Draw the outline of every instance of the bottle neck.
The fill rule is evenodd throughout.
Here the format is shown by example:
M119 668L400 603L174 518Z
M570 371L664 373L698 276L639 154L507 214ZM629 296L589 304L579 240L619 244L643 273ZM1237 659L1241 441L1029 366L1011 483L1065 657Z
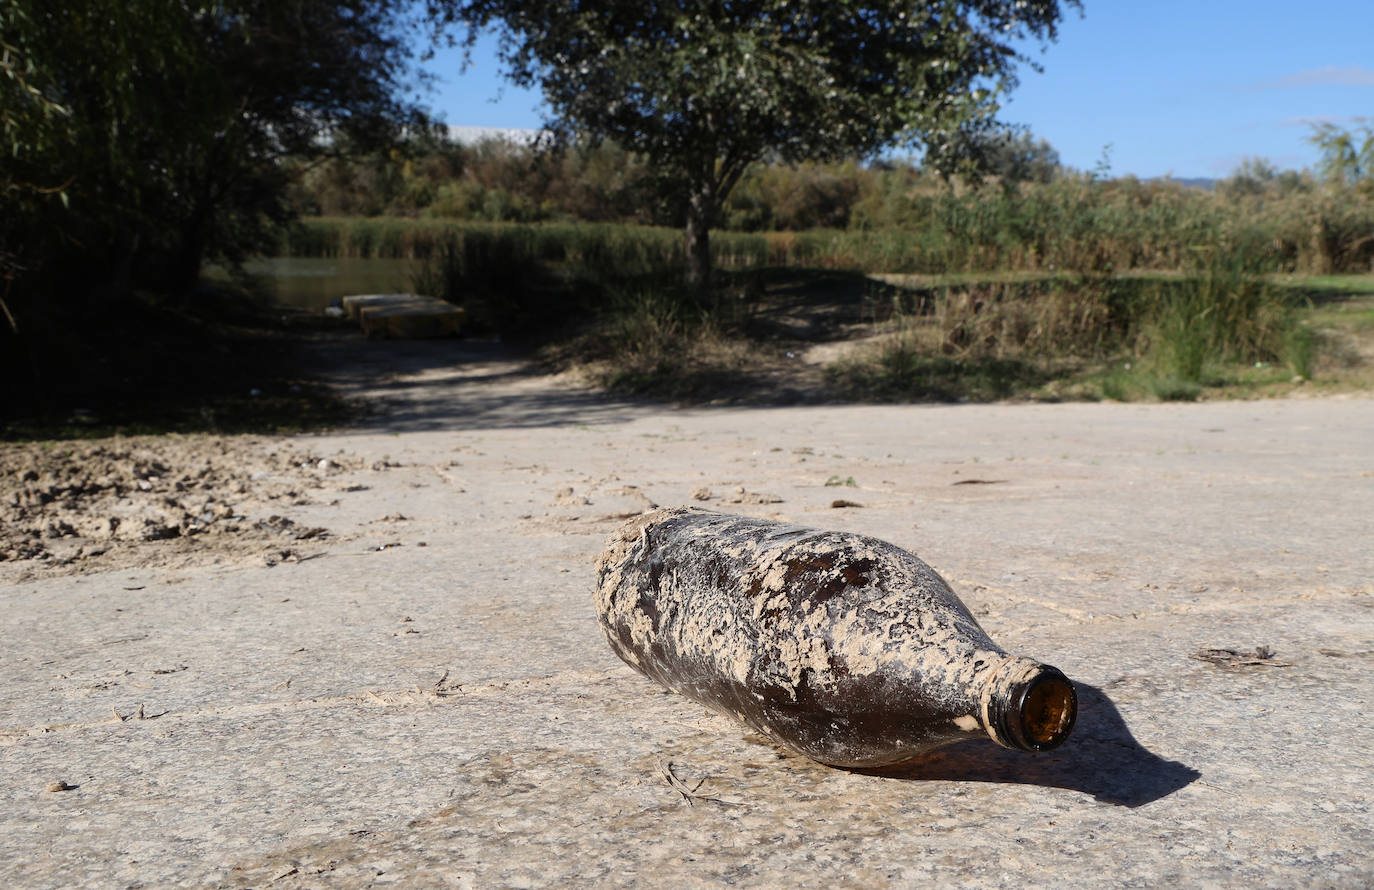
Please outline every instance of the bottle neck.
M1059 669L1024 658L1010 657L993 671L984 686L981 698L982 722L989 736L1000 746L1034 752L1047 751L1061 744L1072 731L1076 719L1077 701L1073 685Z

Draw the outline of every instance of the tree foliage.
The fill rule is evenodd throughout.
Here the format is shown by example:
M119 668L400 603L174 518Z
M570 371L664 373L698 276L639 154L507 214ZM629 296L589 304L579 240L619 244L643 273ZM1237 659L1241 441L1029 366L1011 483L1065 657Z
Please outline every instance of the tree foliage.
M1318 168L1328 182L1341 185L1354 185L1362 183L1374 183L1374 127L1367 124L1351 130L1326 122L1314 126L1309 141L1317 147L1322 155Z
M15 180L15 162L22 150L56 141L71 111L53 98L54 89L49 72L39 68L32 56L33 21L24 5L15 3L0 6L0 156L8 156L0 181L0 186L6 193L22 189L42 190L42 186Z
M953 156L935 160L934 166L952 172L962 172L974 180L987 176L995 177L1006 186L1023 182L1050 183L1061 171L1060 155L1047 140L1035 138L1027 129L1005 126L995 126L969 134L958 142L958 147Z
M924 3L883 0L691 0L667 3L619 0L435 0L451 17L477 28L495 27L503 38L503 59L516 83L541 87L555 118L550 123L558 133L611 140L650 159L667 183L686 197L690 279L701 286L708 272L707 228L720 205L751 163L765 157L794 162L866 155L890 145L923 145L934 159L944 159L967 133L987 126L997 108L996 96L1014 86L1018 55L1012 43L1025 38L1054 39L1061 13L1059 0L944 0Z
M384 140L415 118L403 92L409 82L410 30L419 23L406 0L68 0L6 0L0 8L0 181L5 206L0 217L0 255L9 257L5 270L32 297L52 300L115 294L139 286L182 291L193 283L205 258L236 260L262 243L271 225L286 218L287 157L299 162Z

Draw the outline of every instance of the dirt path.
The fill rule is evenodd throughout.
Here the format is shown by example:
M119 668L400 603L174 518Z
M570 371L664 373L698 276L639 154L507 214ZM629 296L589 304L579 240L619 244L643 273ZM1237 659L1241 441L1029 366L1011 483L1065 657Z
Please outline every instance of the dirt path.
M1374 823L1365 789L1374 761L1368 678L1374 658L1374 598L1367 543L1374 539L1374 400L1345 399L1157 405L1031 405L676 409L614 401L533 373L494 347L374 343L331 359L340 386L381 406L360 428L324 437L110 441L46 465L38 452L4 452L4 533L50 518L81 533L38 538L49 554L1 560L0 881L9 886L474 887L684 885L863 887L1369 886ZM1079 683L1084 707L1076 736L1054 753L1032 757L970 742L899 776L868 776L817 766L653 686L619 662L600 638L591 610L592 562L613 527L651 504L689 503L873 534L913 550L941 571L1001 646L1054 663Z

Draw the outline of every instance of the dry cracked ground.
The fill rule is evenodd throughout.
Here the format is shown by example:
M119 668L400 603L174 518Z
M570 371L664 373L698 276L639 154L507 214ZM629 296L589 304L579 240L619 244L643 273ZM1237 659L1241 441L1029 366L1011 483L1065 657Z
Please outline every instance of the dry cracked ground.
M0 452L0 685L0 884L17 887L815 887L1368 887L1374 880L1374 736L1368 689L1374 661L1374 401L1361 398L1157 405L845 406L683 409L612 401L476 344L352 344L331 362L337 386L379 407L363 427L294 438L165 437L4 447ZM617 660L600 637L591 608L592 565L610 531L649 506L688 503L876 535L914 551L942 572L1002 647L1056 664L1080 685L1081 723L1065 746L1040 756L964 742L899 773L871 775L818 766L651 684Z

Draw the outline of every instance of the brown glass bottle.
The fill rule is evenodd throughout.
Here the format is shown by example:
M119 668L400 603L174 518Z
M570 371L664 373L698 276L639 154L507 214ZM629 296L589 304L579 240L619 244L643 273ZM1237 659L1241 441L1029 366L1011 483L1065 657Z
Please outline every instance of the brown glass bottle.
M625 662L661 684L745 723L821 763L856 768L901 764L944 744L985 735L1004 747L1038 752L1055 747L1071 733L1077 711L1073 686L1058 669L1008 654L992 642L940 575L913 555L878 539L690 508L656 510L628 522L610 541L598 564L597 616L611 646Z

